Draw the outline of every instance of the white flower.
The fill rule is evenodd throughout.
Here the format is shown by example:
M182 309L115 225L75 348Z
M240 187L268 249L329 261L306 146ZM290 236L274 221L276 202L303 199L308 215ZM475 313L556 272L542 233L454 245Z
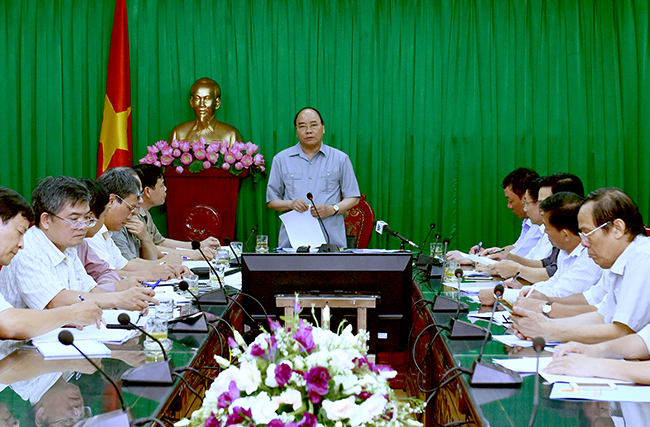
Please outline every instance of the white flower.
M240 370L240 374L237 380L237 386L239 390L243 390L249 395L256 391L261 383L261 373L254 362L250 362L246 361L241 363Z
M381 414L384 410L386 403L385 397L381 395L377 394L373 395L360 405L358 405L357 410L353 412L349 418L351 427L354 427L364 423L368 423L376 416Z
M357 411L358 407L355 402L355 396L349 396L348 398L335 401L323 400L322 405L323 408L326 412L327 418L334 421L346 419L352 417L355 411Z
M358 378L350 372L334 375L333 380L336 385L341 385L342 389L342 393L345 395L350 395L357 394L361 393L362 389L358 382Z
M190 426L190 420L188 419L184 419L180 421L179 421L174 424L175 427L185 427Z
M233 329L233 335L235 340L240 347L246 348L247 346L243 338L239 332L237 330Z
M272 397L271 401L275 404L279 405L283 404L292 405L294 411L298 410L303 406L302 399L302 394L297 389L288 388L278 396Z
M212 385L208 391L206 391L205 400L212 401L216 402L219 396L225 392L227 392L231 381L235 381L238 385L238 380L240 375L239 370L236 366L230 366L229 368L221 372L218 377L214 380Z
M264 382L265 385L271 388L275 388L279 386L275 378L275 370L277 365L275 363L271 363L268 367L266 371L266 378Z
M215 355L214 357L216 361L219 365L220 366L225 369L229 367L230 366L230 362L226 359L218 355Z
M267 424L278 416L276 412L279 406L271 401L271 399L266 392L262 391L258 395L235 399L230 406L229 411L231 414L233 408L238 406L244 409L250 409L251 411L253 421L257 424Z

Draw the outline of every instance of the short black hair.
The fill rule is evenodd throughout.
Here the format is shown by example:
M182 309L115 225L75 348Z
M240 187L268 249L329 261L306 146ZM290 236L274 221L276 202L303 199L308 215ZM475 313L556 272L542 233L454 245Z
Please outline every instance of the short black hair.
M541 187L540 182L544 178L540 177L530 181L530 182L527 189L531 197L535 203L538 201L539 195L539 190Z
M83 183L79 180L75 178L67 176L60 176L54 177L50 176L43 179L32 192L32 199L35 217L35 224L39 227L42 214L46 212L57 215L64 209L67 204L73 206L79 203L90 203L92 199L92 195Z
M541 178L540 187L551 187L552 195L561 192L572 192L584 198L584 187L580 178L575 175L568 173L553 173L555 174L548 175Z
M140 189L136 178L137 174L134 170L128 171L131 168L118 167L109 169L96 180L103 185L110 194L115 194L124 199L134 194L140 196Z
M84 184L91 194L93 198L90 204L90 210L97 219L104 211L106 207L110 200L109 194L105 187L100 183L94 180L86 178L81 178L80 181Z
M148 187L155 188L157 183L160 178L164 178L163 171L161 167L150 164L139 164L133 167L133 169L138 175L144 190L144 188Z
M566 192L559 192L545 199L540 205L540 210L544 212L545 216L550 224L558 230L566 229L578 236L580 231L578 224L578 213L585 200L585 198L574 193Z
M15 191L5 187L0 187L0 219L4 222L9 221L19 214L26 218L31 223L34 219L34 213L31 206L24 197Z
M512 186L512 190L519 198L523 197L531 182L535 179L539 177L539 174L535 171L529 168L518 168L508 174L503 180L502 184L502 188L505 189L509 186Z
M316 109L312 107L305 107L298 111L294 118L294 126L297 126L297 119L301 112L305 111L306 110L313 110L318 116L320 120L322 125L324 125L324 121L319 111Z
M603 227L606 231L611 227L614 220L618 218L624 221L626 225L626 230L630 235L629 240L631 241L638 235L645 235L645 228L642 216L635 202L619 188L611 187L598 189L590 193L586 198L585 202L594 202L592 217L595 225L599 226L609 221L611 223Z

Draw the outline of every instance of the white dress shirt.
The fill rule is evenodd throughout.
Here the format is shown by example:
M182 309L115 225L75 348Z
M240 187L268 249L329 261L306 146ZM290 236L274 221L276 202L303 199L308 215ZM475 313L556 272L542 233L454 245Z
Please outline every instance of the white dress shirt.
M522 230L518 239L514 244L514 247L511 253L525 258L528 254L542 237L545 233L541 231L539 226L531 223L531 219L527 218L522 221Z
M650 275L650 238L640 235L633 240L619 256L609 270L604 270L601 278L597 284L583 294L589 304L598 306L598 311L604 318L605 323L619 322L638 332L650 323L650 293L647 288Z
M119 248L115 244L111 237L112 232L107 229L104 224L97 233L91 238L87 238L85 239L94 252L103 260L107 262L113 270L122 269L129 262L122 254Z
M546 281L535 283L533 288L549 297L560 298L575 294L584 292L596 284L599 280L603 271L588 255L588 249L579 243L570 254L561 249L558 258L558 268L556 273Z
M3 295L0 294L0 312L1 312L9 308L13 308L13 306L8 302L6 300Z
M90 292L97 284L86 272L76 252L76 248L68 248L62 253L39 227L33 226L24 234L24 248L18 252L9 265L0 270L0 291L8 302L14 307L19 308L44 309L51 300L62 290L70 290L82 292Z
M539 228L542 235L535 246L531 249L525 257L526 259L535 260L541 260L550 256L553 246L545 232L545 225L543 224L539 226Z

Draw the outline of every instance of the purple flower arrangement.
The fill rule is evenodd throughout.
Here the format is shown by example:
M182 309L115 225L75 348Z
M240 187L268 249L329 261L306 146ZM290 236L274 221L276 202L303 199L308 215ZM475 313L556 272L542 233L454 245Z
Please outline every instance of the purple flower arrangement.
M337 333L308 323L299 317L300 305L296 298L297 312L291 318L284 318L285 327L273 320L269 320L269 332L263 331L248 345L235 330L228 340L232 361L216 356L216 360L223 369L206 392L202 407L193 413L191 419L184 419L176 423L177 427L196 426L219 427L239 426L254 427L260 426L283 427L337 427L422 426L415 416L423 411L424 403L416 399L397 399L387 382L397 374L392 368L371 363L366 356L368 334L365 330L353 336L351 326L340 325ZM327 310L324 314L325 323L329 321Z
M175 141L170 144L162 140L147 148L147 155L141 159L139 163L151 164L162 167L173 167L178 173L182 173L186 168L193 173L214 167L223 169L235 175L240 175L244 170L248 170L250 174L254 176L265 171L265 159L259 152L259 146L250 142L245 143L235 142L230 146L228 141L207 143L203 137L199 142Z

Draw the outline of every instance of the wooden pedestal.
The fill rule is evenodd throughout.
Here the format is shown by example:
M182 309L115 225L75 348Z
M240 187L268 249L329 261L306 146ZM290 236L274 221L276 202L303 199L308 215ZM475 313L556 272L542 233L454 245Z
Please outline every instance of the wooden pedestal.
M186 241L195 239L201 240L211 234L223 242L226 237L235 240L235 225L237 202L241 179L247 175L247 171L237 176L221 169L212 168L196 173L191 173L187 170L180 174L176 172L174 168L166 167L164 173L167 195L168 232L170 238ZM205 231L205 235L197 234L201 229ZM196 209L197 206L205 206L207 209Z

